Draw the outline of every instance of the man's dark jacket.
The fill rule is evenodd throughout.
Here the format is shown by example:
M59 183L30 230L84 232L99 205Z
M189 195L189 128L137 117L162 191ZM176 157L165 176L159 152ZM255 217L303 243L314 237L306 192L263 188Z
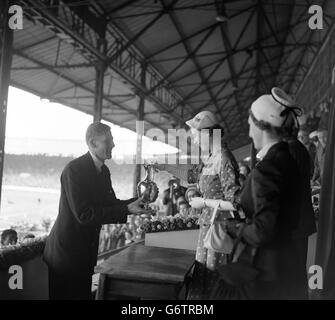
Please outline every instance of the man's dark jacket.
M54 272L68 274L82 275L92 274L97 261L98 248L99 242L99 235L102 224L121 223L126 223L128 211L127 204L135 199L123 200L117 199L114 192L111 184L110 173L108 169L104 164L102 167L102 173L98 173L90 153L88 153L76 159L75 159L68 164L63 171L61 177L61 191L58 216L47 240L44 252L44 259L47 264Z

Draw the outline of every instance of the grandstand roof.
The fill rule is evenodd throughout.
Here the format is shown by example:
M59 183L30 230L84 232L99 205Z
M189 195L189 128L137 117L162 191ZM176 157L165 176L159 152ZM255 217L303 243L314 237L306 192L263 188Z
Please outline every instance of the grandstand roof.
M99 0L95 1L67 0L20 0L24 13L24 28L14 32L14 53L11 75L11 85L90 114L94 112L96 80L96 67L103 63L106 68L104 78L102 118L135 131L140 97L145 97L145 114L146 128L159 128L165 130L184 126L184 122L203 109L213 110L225 128L232 150L249 144L247 119L249 106L255 97L270 90L275 84L294 94L302 83L327 34L333 26L335 2L330 0L313 1L313 5L318 4L323 5L324 21L324 30L311 30L308 25L310 1L302 0L237 0L233 1L189 0Z

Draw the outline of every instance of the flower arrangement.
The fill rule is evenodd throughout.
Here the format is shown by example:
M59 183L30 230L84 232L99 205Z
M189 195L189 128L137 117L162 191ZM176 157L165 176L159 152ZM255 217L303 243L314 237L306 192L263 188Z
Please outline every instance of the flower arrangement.
M23 262L34 258L38 256L42 255L44 249L47 236L35 238L23 243L19 243L15 245L11 245L0 249L0 270L8 270L8 267L12 265L19 264Z
M171 231L184 230L199 229L198 220L199 216L189 216L185 217L178 214L174 215L176 216L172 216L158 217L159 218L154 217L150 220L144 221L141 227L145 233L164 232Z

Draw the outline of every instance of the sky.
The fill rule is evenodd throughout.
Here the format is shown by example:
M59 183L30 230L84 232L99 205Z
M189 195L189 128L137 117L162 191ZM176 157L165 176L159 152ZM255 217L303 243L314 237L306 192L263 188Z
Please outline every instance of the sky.
M9 93L7 110L6 133L5 152L13 154L43 154L60 155L69 156L67 155L77 156L86 152L87 148L84 140L86 128L92 121L92 116L65 106L60 104L41 101L40 97L10 86ZM125 155L136 154L136 141L137 137L136 133L124 128L104 122L111 126L114 139L116 146L113 150L113 155L119 157ZM157 154L176 152L176 149L162 143L143 138L143 155L151 155L153 151Z

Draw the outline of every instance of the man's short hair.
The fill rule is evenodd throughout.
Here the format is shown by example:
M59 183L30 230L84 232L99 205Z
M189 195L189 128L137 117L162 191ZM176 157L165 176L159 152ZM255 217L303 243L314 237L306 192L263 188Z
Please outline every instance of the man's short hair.
M89 144L89 141L94 138L99 136L103 136L108 134L109 131L110 133L111 128L107 125L100 122L95 122L91 124L90 124L87 129L86 132L86 143Z

